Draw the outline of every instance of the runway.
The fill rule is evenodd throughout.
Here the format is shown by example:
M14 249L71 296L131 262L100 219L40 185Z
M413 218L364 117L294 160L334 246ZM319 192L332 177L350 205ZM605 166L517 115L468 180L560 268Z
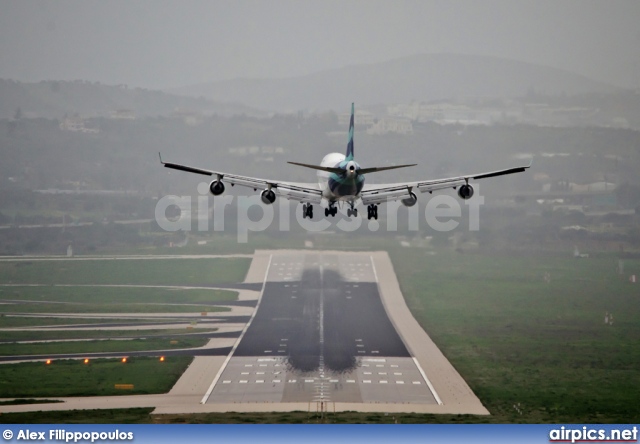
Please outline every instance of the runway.
M304 250L260 250L255 252L244 282L238 286L240 304L229 304L231 312L210 313L198 322L219 327L206 346L196 349L167 351L166 355L181 354L194 356L193 362L168 393L158 395L58 398L63 403L2 406L1 411L26 411L110 408L155 407L155 414L181 414L211 412L263 412L325 409L335 411L443 413L485 415L489 413L458 373L413 317L404 300L391 262L386 252L347 252ZM188 319L189 313L151 314L160 322L173 322L166 318ZM118 316L120 324L127 314L111 314L103 317ZM99 328L123 328L116 323ZM75 328L97 328L89 323ZM165 351L154 351L147 354L156 355Z
M433 392L387 316L378 291L374 266L368 254L322 253L287 253L273 255L259 307L256 314L208 397L202 401L209 403L258 402L393 402L437 404L437 395Z

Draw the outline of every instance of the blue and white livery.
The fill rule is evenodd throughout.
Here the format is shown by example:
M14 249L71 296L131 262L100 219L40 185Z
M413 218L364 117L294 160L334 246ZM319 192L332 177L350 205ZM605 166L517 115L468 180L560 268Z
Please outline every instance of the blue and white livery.
M365 174L417 165L416 164L363 168L354 160L354 106L352 102L347 148L345 154L331 153L325 156L319 166L295 162L288 163L317 170L318 183L296 183L242 176L161 161L165 167L178 170L215 177L210 184L210 191L215 196L222 194L226 190L223 181L235 185L246 186L255 190L262 189L261 198L265 204L272 204L278 196L303 202L303 217L313 218L313 205L326 201L325 216L335 216L337 212L336 203L345 202L349 205L347 217L358 216L358 211L356 207L359 201L368 206L368 219L378 219L377 205L386 201L399 200L406 206L413 206L417 202L416 189L423 193L448 188L458 189L458 195L463 199L472 198L474 191L468 180L486 178L521 172L529 168L532 164L496 171L441 179L365 186Z

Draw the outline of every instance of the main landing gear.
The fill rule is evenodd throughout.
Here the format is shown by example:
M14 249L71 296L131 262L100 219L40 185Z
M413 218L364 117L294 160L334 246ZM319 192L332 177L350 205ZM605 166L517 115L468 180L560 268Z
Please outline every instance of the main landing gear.
M330 215L334 218L337 213L337 207L333 204L335 203L330 203L328 208L325 208L325 217L327 217Z
M308 217L310 219L314 218L313 217L313 205L311 204L303 204L303 208L302 206L303 212L303 219Z
M354 202L352 201L349 202L350 207L351 208L347 209L347 216L349 217L353 216L356 217L358 216L358 212L357 209L354 208Z
M368 220L373 219L377 220L378 218L378 209L377 205L373 204L372 204L367 207L368 215Z

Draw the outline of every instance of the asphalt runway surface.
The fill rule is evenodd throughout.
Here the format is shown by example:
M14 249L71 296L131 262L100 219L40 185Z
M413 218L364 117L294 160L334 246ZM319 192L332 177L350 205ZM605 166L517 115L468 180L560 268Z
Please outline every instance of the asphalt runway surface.
M373 262L367 253L340 254L318 253L281 253L273 255L263 293L256 313L206 400L210 403L257 402L401 402L435 404L435 400L417 363L412 357L388 317L380 297Z
M147 337L145 330L158 328L182 330L196 324L200 327L216 327L218 331L195 333L210 339L204 347L188 349L89 354L91 358L151 356L194 356L194 360L168 393L152 395L59 398L60 403L3 406L3 411L20 411L155 407L154 413L182 413L314 410L331 408L336 411L440 413L485 415L489 413L415 319L406 305L390 259L385 252L346 252L303 250L259 250L255 254L243 283L229 286L239 291L238 302L215 304L229 307L232 311L209 313L95 313L15 314L21 317L55 317L69 319L66 325L37 325L5 329L18 331L87 330L139 330L139 337ZM54 356L0 356L3 363L65 358L82 359L88 354L66 354ZM70 260L126 260L130 257L74 258ZM195 259L209 256L184 256ZM88 318L99 322L88 323Z

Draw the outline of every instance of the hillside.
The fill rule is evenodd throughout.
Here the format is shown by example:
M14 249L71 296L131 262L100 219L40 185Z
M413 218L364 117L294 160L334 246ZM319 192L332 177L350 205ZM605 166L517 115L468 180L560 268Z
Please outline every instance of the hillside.
M499 98L523 96L529 92L548 95L564 94L568 95L598 92L613 92L616 88L567 71L523 62L485 56L446 54L429 54L412 56L374 64L351 66L288 79L238 79L197 85L171 90L171 92L197 97L201 96L217 101L242 103L249 106L272 110L329 109L344 111L351 101L364 105L385 104L476 97L494 97Z
M0 119L14 118L18 114L28 117L61 118L65 115L77 114L84 117L108 116L119 110L127 110L137 117L168 115L179 110L191 112L195 111L213 114L228 115L241 114L254 115L258 113L244 106L227 103L215 103L207 99L176 96L168 93L138 88L129 88L123 85L111 86L83 81L45 81L37 83L24 83L11 80L0 79Z

